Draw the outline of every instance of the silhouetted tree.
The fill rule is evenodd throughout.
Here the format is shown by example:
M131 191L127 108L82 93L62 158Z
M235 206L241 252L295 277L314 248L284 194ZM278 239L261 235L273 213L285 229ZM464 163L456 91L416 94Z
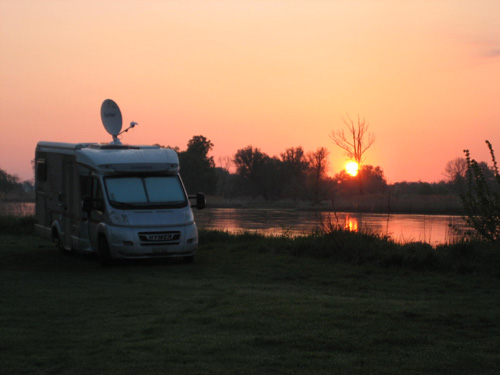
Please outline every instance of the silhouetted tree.
M323 180L326 180L326 173L328 169L328 159L329 151L325 148L321 147L315 151L307 153L308 169L309 179L311 188L312 188L314 200L318 204L322 197L321 184Z
M219 166L216 168L217 172L217 186L218 184L217 192L221 195L225 195L226 182L230 176L230 168L232 164L232 160L230 156L218 157L218 162Z
M364 153L371 147L375 140L375 136L371 133L367 133L369 127L364 118L362 121L358 115L357 124L348 116L348 120L344 119L343 120L348 129L347 135L344 130L333 131L330 137L337 146L344 150L347 156L361 167ZM367 139L364 139L366 135Z
M288 182L284 177L283 164L277 157L270 157L264 165L264 178L263 183L267 198L272 200L276 200L283 197L282 196L283 189L287 186Z
M334 177L337 182L337 190L344 194L353 194L359 187L359 179L361 179L365 193L379 193L387 191L387 183L382 170L379 166L375 167L369 165L365 165L359 170L358 175L354 177L350 175L344 170L343 170Z
M358 114L357 125L348 115L347 120L343 119L344 122L348 130L347 134L343 129L331 132L330 137L337 146L344 150L349 159L355 161L358 165L359 169L361 169L363 160L363 156L367 150L371 147L375 140L375 136L371 133L367 133L369 126L364 119L361 120ZM360 193L363 193L362 179L358 177Z
M19 177L15 175L12 175L1 169L0 170L0 192L7 193L9 193L16 190L20 190L21 186L21 182Z
M454 188L454 190L462 194L465 192L468 178L468 173L472 173L470 169L468 169L467 163L467 159L459 157L447 162L445 169L444 174L447 180ZM486 181L491 185L494 180L494 171L488 166L486 162L476 162L478 167L482 170L482 173Z
M366 191L370 193L385 192L387 188L387 183L384 174L382 170L379 166L374 167L370 165L363 165L359 173L361 178L363 182L363 185Z
M17 175L12 175L1 169L0 170L0 200L6 199L11 200L28 200L32 198L29 194L26 194L34 191L34 180L26 180L22 181Z
M417 182L411 182L403 181L392 184L392 191L396 196L401 195L445 195L451 193L450 184L443 181L436 183L431 183L419 181Z
M446 176L448 181L452 181L456 179L458 177L465 178L465 177L467 170L467 163L466 159L461 157L458 157L452 160L451 160L446 163L444 175Z
M465 186L466 177L467 169L467 162L465 158L458 157L454 159L449 161L448 161L445 167L444 175L449 183L453 185L458 192L462 192Z
M215 193L217 181L215 170L215 164L212 156L207 156L213 147L213 143L204 136L192 136L192 138L188 143L186 151L178 152L182 177L187 191L191 194L200 191L210 194Z
M233 161L241 181L240 187L242 191L253 196L261 195L266 200L270 199L266 186L267 185L265 181L267 177L268 171L267 165L270 159L268 155L260 151L260 149L247 146L247 147L236 151Z
M296 199L303 195L306 187L306 176L308 168L308 164L304 150L300 147L292 147L287 149L281 155L280 153L282 174L281 175L283 183L283 187L282 192L284 196Z

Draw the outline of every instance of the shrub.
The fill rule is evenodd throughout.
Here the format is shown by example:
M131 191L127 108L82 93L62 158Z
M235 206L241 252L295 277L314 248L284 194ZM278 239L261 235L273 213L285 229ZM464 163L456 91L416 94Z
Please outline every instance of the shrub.
M475 231L480 238L490 241L500 241L500 177L498 168L492 145L488 140L486 142L490 152L493 164L493 176L488 176L486 171L473 159L470 156L469 150L463 150L466 156L467 166L467 192L461 195L462 201L466 215L465 220Z
M0 215L0 234L34 234L34 228L35 220L34 216L20 216L4 215Z

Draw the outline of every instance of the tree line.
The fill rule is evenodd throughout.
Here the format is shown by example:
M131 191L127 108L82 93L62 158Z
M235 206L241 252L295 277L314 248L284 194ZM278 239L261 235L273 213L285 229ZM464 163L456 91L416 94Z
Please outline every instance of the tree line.
M192 137L185 151L175 147L180 159L181 172L186 188L190 194L200 191L230 198L244 197L259 198L268 201L284 199L303 200L317 202L341 195L345 196L360 194L360 180L363 187L362 194L384 193L407 194L426 195L459 194L466 188L467 166L465 158L458 158L449 162L446 166L443 180L435 183L421 182L399 182L388 185L381 166L363 165L357 176L353 177L343 170L332 176L328 174L329 166L328 159L329 151L322 146L314 151L306 151L300 146L287 148L278 155L270 156L257 147L250 146L237 150L232 157L219 158L217 165L210 153L214 145L209 139L201 135ZM494 173L486 163L479 163L487 179L494 179Z
M13 175L8 173L4 170L0 168L0 199L4 199L7 198L11 200L13 199L20 198L26 194L33 191L34 189L33 181L25 180L27 181L22 181L17 175Z
M210 154L215 144L200 134L189 139L185 150L175 147L171 147L178 153L183 181L189 194L193 194L199 191L212 195L218 195L228 198L260 198L267 201L274 201L284 199L301 200L315 202L331 199L336 196L346 196L360 194L360 182L363 186L362 193L386 193L416 195L462 194L467 190L468 171L466 158L457 158L448 162L445 167L443 181L435 183L419 182L399 182L388 185L381 166L363 165L360 169L357 177L352 177L344 170L332 176L327 173L330 167L328 161L329 151L322 146L313 151L306 151L300 146L287 148L278 155L270 156L257 147L250 146L237 150L234 155L219 158L217 164ZM0 169L0 198L11 197L33 191L33 181L23 181L17 176ZM477 162L486 181L494 181L495 177L494 169L483 162Z

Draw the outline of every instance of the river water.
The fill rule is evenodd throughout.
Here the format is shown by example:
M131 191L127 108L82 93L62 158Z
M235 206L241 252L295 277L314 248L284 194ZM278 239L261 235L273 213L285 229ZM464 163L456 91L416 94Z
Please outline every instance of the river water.
M328 227L332 225L337 226L353 231L359 231L377 234L390 237L394 241L401 243L419 241L428 243L434 246L441 244L452 243L461 237L454 228L460 232L467 228L461 216L441 215L387 214L355 213L338 213L294 210L288 209L249 209L227 208L208 208L199 211L194 209L195 218L199 229L223 230L232 233L240 233L246 231L252 231L267 235L285 235L289 236L308 235L321 229L322 225ZM1 203L0 208L0 214L9 214L18 216L34 214L34 203Z
M35 211L35 203L27 202L0 202L0 215L26 216L34 215Z
M454 228L460 232L466 229L465 223L460 216L442 215L389 214L349 213L343 212L339 213L272 209L237 209L221 208L195 211L195 216L199 229L210 229L223 230L233 233L252 231L268 235L283 235L294 236L311 234L319 230L323 227L339 226L344 229L377 234L389 237L396 242L403 243L418 241L428 243L434 246L441 244L452 243L461 237Z

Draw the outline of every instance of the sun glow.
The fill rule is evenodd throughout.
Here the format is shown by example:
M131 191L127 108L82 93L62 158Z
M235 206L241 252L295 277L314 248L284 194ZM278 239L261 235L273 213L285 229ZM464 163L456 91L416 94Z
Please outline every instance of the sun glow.
M348 174L352 176L356 176L358 173L358 171L359 167L357 163L353 161L351 161L346 164L345 169Z

